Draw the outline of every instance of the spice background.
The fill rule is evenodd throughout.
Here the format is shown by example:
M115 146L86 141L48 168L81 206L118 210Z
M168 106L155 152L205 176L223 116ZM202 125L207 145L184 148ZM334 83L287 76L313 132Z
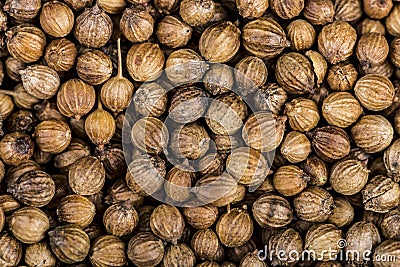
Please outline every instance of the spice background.
M321 267L360 266L395 267L400 260L400 0L49 0L6 0L0 2L0 266L51 267L55 266L222 267L312 266ZM310 258L297 257L281 258L294 252L312 251ZM369 258L342 257L346 252L371 253ZM323 251L335 251L330 256Z

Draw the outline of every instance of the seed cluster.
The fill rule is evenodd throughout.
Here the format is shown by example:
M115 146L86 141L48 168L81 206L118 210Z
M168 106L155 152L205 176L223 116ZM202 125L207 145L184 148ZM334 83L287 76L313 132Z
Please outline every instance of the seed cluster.
M395 267L400 258L400 0L45 0L5 0L0 6L0 266L54 267L58 266L93 267L124 266L153 267L177 267L358 266ZM308 259L301 257L303 251L312 251ZM370 250L370 262L362 257Z

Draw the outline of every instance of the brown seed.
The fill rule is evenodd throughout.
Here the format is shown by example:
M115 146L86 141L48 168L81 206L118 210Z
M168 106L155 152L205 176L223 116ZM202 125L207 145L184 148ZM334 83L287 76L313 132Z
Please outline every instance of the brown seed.
M100 107L97 110L89 114L85 121L85 131L92 142L97 146L99 146L100 151L104 146L105 144L109 143L115 132L116 128L115 121L111 114Z
M197 165L199 171L202 176L213 173L220 174L222 173L225 167L225 160L222 156L221 154L217 154L211 153L213 154L208 154L201 158L199 161Z
M11 97L8 95L0 93L0 98L1 102L0 107L0 112L1 120L4 120L11 115L13 111L15 106L13 102Z
M379 213L386 213L395 208L398 207L400 199L400 189L398 184L391 179L383 175L379 175L374 177L370 180L362 191L363 201L364 206L365 210L373 211Z
M85 82L91 85L98 85L103 83L111 77L113 68L111 59L106 54L99 50L89 50L79 56L77 60L76 68L78 76Z
M287 134L282 142L280 150L283 157L291 163L297 163L305 160L311 152L311 144L306 135L296 131L292 131Z
M334 206L334 202L333 198L329 193L329 192L322 188L313 186L307 188L296 197L293 202L294 209L299 219L311 222L323 222L327 220L332 213Z
M315 83L314 79L314 75L313 68L309 60L304 56L298 53L290 52L280 57L277 62L275 75L278 82L288 93L293 94L303 94L309 92L313 92Z
M368 19L370 18L365 18L364 20L360 22L357 26L357 30L358 32L361 36L365 34L373 33L377 33L383 35L385 35L386 31L385 26L383 23L378 20Z
M163 260L163 266L166 267L184 266L191 267L195 266L196 258L193 252L190 248L190 247L184 244L179 244L177 245L172 245L168 247L165 253Z
M225 213L221 215L216 225L216 232L222 244L228 247L235 247L240 246L244 244L249 241L253 233L253 222L246 208L234 208Z
M284 105L287 101L287 95L285 90L280 86L276 83L270 83L263 86L256 91L254 96L255 106L258 110L265 111L270 111L274 114L278 115L282 110Z
M6 32L7 40L7 48L11 56L24 63L32 63L38 61L42 56L44 52L46 43L46 38L44 33L40 29L35 27L28 24L22 24L17 26L13 27Z
M166 170L165 161L158 156L144 155L140 155L130 162L126 176L126 181L128 188L135 193L139 194L143 196L151 195L158 191L163 185L166 174Z
M241 147L232 151L228 157L226 161L226 170L235 180L244 185L259 185L265 178L268 174L269 170L265 157L258 151L254 149L247 147Z
M37 124L37 120L35 115L34 115L32 111L24 110L19 110L11 114L11 115L8 119L5 124L5 127L8 132L13 132L17 131L20 132L28 132L28 133L32 131L34 126Z
M308 175L302 170L298 167L294 165L286 165L288 166L283 166L278 169L275 173L273 180L274 187L278 192L284 196L294 196L298 194L304 190L307 186L307 184L310 179Z
M400 35L400 24L399 20L400 16L400 7L399 5L395 5L388 16L386 18L385 23L386 29L390 35L395 36L397 36L396 37Z
M11 166L8 170L5 178L8 186L12 185L18 178L29 171L36 170L40 170L40 166L37 162L30 160L27 161L14 166Z
M52 253L48 243L44 242L40 242L28 246L26 247L24 259L26 264L29 266L34 266L51 267L56 265L56 258Z
M334 6L333 2L330 0L307 0L304 9L303 14L308 21L314 25L324 25L328 23L332 23L334 18L335 13Z
M34 207L42 207L46 205L51 201L55 194L55 184L51 176L45 172L38 170L34 170L26 173L19 177L13 184L9 186L7 191L13 195L17 199L26 205Z
M189 49L179 49L171 53L166 61L165 70L166 75L171 82L176 85L184 85L200 81L203 76L208 69L208 64L203 61L202 57L193 50Z
M352 89L357 80L358 73L357 71L351 63L347 63L343 62L345 63L339 63L335 65L334 65L329 69L327 77L327 81L331 89L335 91L348 91Z
M390 144L393 138L394 131L391 125L387 119L380 115L366 115L361 118L351 129L352 138L357 146L363 149L368 153L376 153L382 151L387 148Z
M138 6L133 8L126 8L123 13L119 25L120 29L123 35L130 41L134 43L147 41L153 33L154 25L154 19L147 10L143 7Z
M18 20L26 21L35 18L38 14L41 7L41 1L39 0L35 0L31 1L27 0L6 0L3 7L4 11L5 11L11 16Z
M372 251L377 245L381 243L381 239L378 228L372 223L368 222L360 221L352 225L346 234L346 239L347 243L345 248L347 252L350 251L354 251L357 253L363 253L366 251ZM354 259L355 262L363 262L363 259Z
M62 121L58 120L47 120L42 122L36 126L34 134L36 143L41 150L52 154L56 154L60 153L66 149L70 143L72 138L72 134L68 124Z
M342 238L342 231L335 226L331 224L320 224L312 227L310 229L307 233L305 240L304 248L312 251L316 254L312 255L314 260L318 259L322 259L325 261L329 260L333 257L337 255L340 251L337 247L338 247L338 243ZM330 256L324 253L328 249L334 250L334 252L330 253L329 252Z
M21 81L19 71L24 69L26 68L26 64L19 60L11 56L8 56L5 62L5 69L8 76L13 80L19 82Z
M157 266L163 259L164 255L164 246L162 241L150 232L142 232L137 234L131 238L128 244L127 251L127 255L130 261L139 267Z
M245 103L241 97L233 93L227 93L217 96L210 104L205 116L205 119L208 126L214 134L225 135L231 135L239 131L243 124L243 120L247 118L248 112L247 107Z
M99 48L105 45L110 39L112 34L113 24L109 16L96 4L93 7L85 9L76 19L75 22L74 35L80 44L92 48Z
M386 240L377 246L375 249L373 256L372 256L374 259L383 257L387 258L392 257L392 259L395 258L400 257L400 243L399 241L391 240ZM387 266L391 267L395 267L397 263L391 262L393 263L384 262L376 262L374 265L377 267L387 267Z
M179 202L183 202L187 200L191 197L190 187L192 186L192 181L195 181L196 175L194 172L180 169L178 167L174 167L167 173L166 180L169 181L165 183L164 186L165 193L173 200Z
M153 232L155 234L162 239L175 245L176 245L178 241L181 237L183 233L185 226L185 222L183 217L179 210L175 207L170 205L163 204L155 208L150 218L150 225Z
M161 71L164 65L165 60L163 51L160 48L158 44L150 43L145 43L141 44L137 44L132 46L127 55L126 62L128 71L133 80L141 82L150 81L156 79L161 75Z
M386 59L389 53L389 45L384 35L377 33L369 33L361 36L358 42L356 50L356 54L359 61L363 69L365 69L377 66L382 65Z
M210 64L209 69L203 77L203 82L206 90L213 95L218 95L229 92L232 88L234 83L234 75L231 67L224 64Z
M110 235L106 235L100 237L95 240L91 247L89 257L90 261L94 267L110 266L124 266L128 264L125 249L126 251L126 245L122 240L115 236Z
M185 218L186 222L196 229L206 229L210 227L214 224L218 217L218 209L215 207L208 205L204 205L206 206L192 207L187 207L183 208L182 212Z
M392 63L398 68L400 68L400 36L398 37L396 37L392 42L390 48L390 53L389 55Z
M235 179L225 172L220 175L216 174L210 174L203 177L197 181L196 186L196 196L202 203L207 204L211 204L216 207L223 207L235 201L239 192L243 186L239 185Z
M65 116L70 117L74 117L79 120L83 116L90 112L94 105L95 104L96 96L94 88L86 83L79 79L71 79L66 82L62 84L57 95L57 106L61 113Z
M45 237L46 233L50 227L49 219L45 213L38 208L30 207L24 207L14 212L9 218L8 223L10 230L17 239L26 244L32 244L41 241Z
M334 0L335 10L335 19L338 20L349 22L349 23L354 22L360 19L363 14L362 4L362 0L336 0L335 2Z
M4 213L12 212L13 211L18 210L21 206L21 205L13 196L6 194L2 195L0 195L0 207L3 209Z
M281 26L274 20L270 18L260 18L249 22L243 27L242 32L242 43L245 49L252 54L258 57L268 59L272 58L280 54L285 48L290 46L290 42L286 38L286 34ZM274 1L277 3L284 2L293 3L288 1ZM274 2L270 0L271 8ZM269 40L269 42L265 42L262 40ZM297 1L303 2L303 0L299 0Z
M344 92L334 92L327 97L324 101L322 105L322 114L326 121L331 125L343 128L346 128L355 123L362 114L363 110L360 104L357 99L353 97L350 93Z
M308 50L305 54L312 64L314 72L316 76L316 81L317 89L312 96L317 95L318 95L318 89L321 90L320 85L324 82L326 74L328 70L328 66L327 62L323 56L318 52L312 50Z
M380 225L383 234L385 238L399 240L400 238L399 226L400 222L400 210L396 209L391 211L386 214L385 215Z
M369 172L367 168L364 163L358 160L354 159L345 159L335 163L331 169L330 178L330 183L335 191L343 195L353 195L359 192L363 189L365 185L368 181L368 176Z
M4 266L17 266L20 261L21 260L23 251L21 243L9 233L7 232L3 232L0 236L0 259L1 259Z
M266 66L264 62L259 58L253 56L249 56L240 60L235 66L236 71L235 72L236 81L238 88L239 92L244 96L255 91L260 87L264 85L268 77L268 71Z
M89 145L85 142L79 139L73 138L69 146L61 153L55 156L54 161L54 165L55 167L60 169L69 170L70 166L79 159L90 155L90 150Z
M284 260L279 256L280 251L285 252L285 255L289 255L292 251L296 251L298 253L303 250L303 241L300 235L297 231L292 228L287 228L289 229L279 231L278 233L272 235L268 243L268 247L272 254L271 264L274 266L284 265L286 264L290 266L294 265L299 261L295 257Z
M204 25L212 19L214 15L215 9L215 5L213 1L209 0L202 1L198 0L183 0L180 4L180 9L179 13L183 20L191 26L199 26Z
M392 177L393 180L397 182L400 181L400 167L399 163L400 145L400 139L396 139L392 144L384 153L383 158L384 163L389 176Z
M207 260L213 260L218 251L219 247L221 246L217 236L215 232L213 230L209 229L203 229L205 230L200 230L195 233L192 238L191 242L191 246L193 250L197 257L198 258L202 261Z
M340 128L333 126L325 126L315 130L313 134L312 141L312 145L314 150L319 157L324 160L330 162L343 158L350 153L350 140L346 132Z
M74 25L74 15L71 9L65 4L61 2L57 1L52 1L44 4L41 11L40 16L40 24L43 30L48 34L54 37L64 37L69 34L72 30Z
M126 202L130 203L135 207L139 207L143 202L143 198L141 195L137 194L130 190L126 183L124 179L120 179L116 180L114 184L110 187L108 191L108 195L105 198L105 203L108 204L116 204Z
M69 40L65 38L56 39L51 42L46 48L44 56L47 65L53 69L58 72L69 71L75 64L75 59L77 55L77 49L74 43Z
M0 157L3 162L8 165L18 165L27 161L33 156L34 145L29 135L22 133L18 132L14 132L4 136L0 143Z
M71 166L68 174L69 184L71 188L76 194L83 195L93 195L99 192L103 187L105 180L105 171L100 159L92 156L88 156L82 158L78 160Z
M37 98L42 99L48 99L52 97L56 94L58 89L60 85L60 79L57 73L52 69L46 66L42 65L30 65L25 70L21 70L20 72L22 83L26 92Z
M192 28L178 17L174 16L166 15L157 25L156 36L160 43L172 48L177 48L185 46L191 38L192 34Z
M350 202L345 199L340 197L336 197L335 199L334 197L334 202L335 208L333 209L333 213L328 217L327 222L328 222L335 225L340 228L348 225L352 223L355 215L354 209Z
M117 14L122 13L126 6L126 1L124 0L98 0L96 3L98 4L100 8L101 8L106 12L112 14Z
M383 0L379 1L373 0L363 0L364 11L370 18L375 19L381 19L389 15L389 13L393 6L393 4L392 0Z
M392 64L391 65L390 60L385 60L383 64L381 65L369 68L366 69L361 72L365 75L372 74L377 74L385 76L387 78L391 78L394 72L394 68Z
M239 49L240 45L240 30L232 23L227 21L225 22L220 22L216 24L212 25L205 29L200 38L199 43L199 49L202 56L207 60L211 62L224 63L232 59L235 55Z
M277 148L281 143L283 139L287 117L275 115L268 112L261 111L253 114L249 116L242 130L242 137L246 144L252 148L258 150L262 152L266 152L271 151Z
M277 15L283 19L291 19L298 16L300 14L304 7L304 0L294 0L296 1L290 0L270 0L270 4L272 11L276 13Z
M259 0L236 0L236 4L239 14L244 18L253 19L261 17L269 7L269 1Z
M317 105L314 101L304 98L295 98L293 101L285 103L285 110L284 112L288 119L291 127L294 130L302 132L309 131L315 127L316 127L320 119Z
M289 224L293 219L293 212L289 202L285 199L277 195L263 195L256 200L253 205L252 210L253 215L255 220L261 227L265 228L272 227L276 228L283 227Z
M139 218L138 214L134 208L131 203L126 202L118 204L111 205L104 213L103 218L103 223L108 233L112 234L112 235L120 237L130 235L137 226Z
M291 43L292 48L297 51L299 51L309 49L312 47L316 39L316 34L315 30L312 26L311 24L306 21L301 19L298 19L293 21L289 24L287 28L288 34L288 38Z
M321 31L318 37L318 48L320 52L331 64L335 64L346 60L352 55L357 39L357 35L356 31L349 23L341 21L336 21L331 24L324 26Z
M50 245L53 252L61 262L69 264L76 263L84 260L89 253L90 245L90 241L88 235L84 231L77 227L72 225L66 225L64 226L59 226L49 232L50 240Z
M144 116L149 116L158 117L162 115L166 110L168 102L168 97L167 99L166 90L162 86L157 83L143 83L135 92L132 100L136 111L140 114Z
M302 169L310 176L310 179L309 184L318 186L322 186L327 182L328 178L328 168L325 162L318 157L314 155L310 155L302 165Z
M265 267L267 266L265 262L263 261L257 256L258 252L257 249L256 251L249 253L245 256L242 259L240 263L239 267L251 266L256 267Z
M96 211L95 206L88 198L78 195L69 195L63 198L62 198L57 209L57 215L60 222L71 224L74 224L80 227L86 227L90 225L93 220Z
M155 8L160 12L162 13L169 14L175 12L179 7L180 1L176 0L155 0L154 3ZM131 2L137 0L130 0ZM148 0L143 0L146 1Z
M76 11L82 9L86 7L90 7L92 4L93 0L64 0L66 4L67 3L70 6Z
M133 126L131 132L131 138L132 142L136 147L142 151L154 154L160 154L167 145L168 144L169 136L168 130L162 121L156 118L152 117L146 117L137 121Z
M235 136L229 135L218 135L212 134L212 138L216 146L218 152L224 155L226 154L230 154L231 150L240 147L242 144L241 140L238 139L240 138Z

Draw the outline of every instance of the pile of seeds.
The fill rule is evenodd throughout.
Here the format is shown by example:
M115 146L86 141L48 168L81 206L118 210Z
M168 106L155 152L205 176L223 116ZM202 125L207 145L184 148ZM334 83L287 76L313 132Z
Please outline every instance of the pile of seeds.
M223 267L309 266L356 266L395 267L400 260L400 0L199 0L5 0L0 8L0 266L50 267L54 266Z

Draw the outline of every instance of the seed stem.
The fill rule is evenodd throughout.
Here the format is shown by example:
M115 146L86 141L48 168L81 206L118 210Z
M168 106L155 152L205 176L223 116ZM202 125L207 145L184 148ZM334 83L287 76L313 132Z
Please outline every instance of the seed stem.
M8 95L13 96L17 96L17 94L13 91L6 90L0 89L0 94Z
M121 46L121 42L120 38L118 38L117 43L118 59L118 72L117 77L119 78L123 78L122 71L122 59Z

